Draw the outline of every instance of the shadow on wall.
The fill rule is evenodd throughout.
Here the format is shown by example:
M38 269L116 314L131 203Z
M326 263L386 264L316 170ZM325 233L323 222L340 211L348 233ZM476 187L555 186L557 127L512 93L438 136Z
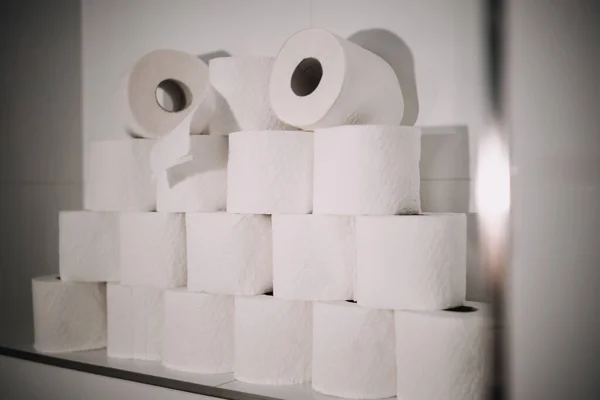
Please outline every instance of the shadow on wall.
M419 104L417 90L413 55L408 45L399 37L395 34L387 30L381 29L369 29L356 32L347 39L376 54L388 62L395 72L397 76L402 89L405 103L405 107L402 125L413 125L416 123L419 111Z

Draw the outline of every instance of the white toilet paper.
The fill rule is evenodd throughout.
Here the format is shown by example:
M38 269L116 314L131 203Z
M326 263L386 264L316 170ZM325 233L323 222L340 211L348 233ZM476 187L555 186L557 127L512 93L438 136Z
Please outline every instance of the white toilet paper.
M312 383L313 389L323 393L339 397L358 399L376 399L390 397L396 395L396 371L394 317L393 311L368 309L350 302L334 302L330 303L315 303L313 313L313 344L313 376Z
M409 216L386 216L356 217L357 276L355 296L359 304L369 307L389 309L422 310L443 309L459 305L465 300L466 272L466 219L464 214L425 214Z
M33 317L35 342L34 346L37 351L51 353L81 351L102 348L106 346L106 284L94 283L65 282L55 275L32 278Z
M310 382L312 358L311 352L312 346L312 304L308 302L302 302L282 300L268 296L241 296L235 298L235 352L234 373L237 380L248 383L274 385L296 384Z
M281 122L272 111L268 95L268 86L274 59L269 57L224 57L212 59L209 63L210 80L214 89L216 112L209 125L209 133L214 134L227 134L238 131L259 130L272 130L291 129L287 125Z
M272 106L275 113L281 120L291 125L308 130L332 126L362 124L381 124L400 125L404 111L404 100L398 80L392 68L383 59L359 46L322 29L308 29L300 32L288 39L280 51L275 62L271 76L269 92Z
M422 131L422 137L420 169L421 180L471 179L469 167L469 143L468 128L465 126L448 126L446 127L421 127Z
M472 182L471 180L422 180L420 183L421 207L423 212L435 212L444 213L451 212L466 213L471 211L470 203Z
M314 147L314 214L346 214L350 215L373 214L408 214L420 212L419 185L420 129L415 127L372 125L359 125L320 129L315 132Z
M121 283L125 285L144 286L163 288L182 286L186 285L186 240L185 219L183 214L157 213L123 213L120 218L120 251Z
M488 368L488 354L487 345L489 330L487 317L488 307L482 303L466 303L465 306L457 308L458 311L432 311L426 312L404 311L396 311L397 381L398 398L431 400L436 399L459 400L482 400L486 394L486 376Z
M227 212L257 214L306 214L312 212L313 166L313 134L309 132L285 131L254 131L233 133L229 138L229 150L227 208Z
M228 143L227 136L193 135L191 139L191 151L194 157L193 161L172 167L159 175L157 183L157 212L200 212L225 210L226 198Z
M187 240L188 290L193 291L220 294L239 295L261 294L272 290L272 242L270 217L262 215L254 215L232 214L224 213L208 213L186 214Z
M196 373L224 373L233 371L234 347L233 333L234 319L234 298L230 296L217 295L187 292L186 288L165 290L165 323L163 347L163 364L169 368Z
M272 217L273 231L273 275L274 295L279 298L294 300L348 300L353 298L353 291L355 267L354 217L323 215L277 215Z
M140 136L150 138L158 138L171 132L193 112L193 116L190 120L188 133L201 133L206 127L213 114L215 106L212 99L208 67L200 58L190 54L175 50L156 50L145 55L136 62L131 71L127 83L127 104L130 115L125 123L131 132ZM167 110L159 104L157 91L158 87L170 87L179 97L173 104L173 110Z
M110 357L131 359L154 360L161 360L164 317L164 303L163 290L149 287L135 287L109 283L107 287L108 333L107 355Z
M63 281L101 282L112 281L118 281L120 274L119 262L118 213L77 211L60 211L59 216L59 262L60 276Z
M154 183L152 183L149 157L154 141L145 139L124 140L91 142L89 149L88 175L85 184L85 209L95 211L147 211L154 210L156 206L156 192Z

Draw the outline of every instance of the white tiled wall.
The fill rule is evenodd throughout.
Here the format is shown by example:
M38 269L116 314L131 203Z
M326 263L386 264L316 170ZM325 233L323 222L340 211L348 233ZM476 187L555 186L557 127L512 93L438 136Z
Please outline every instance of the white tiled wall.
M57 271L58 259L57 241L58 225L57 213L59 209L75 209L81 207L82 163L83 165L81 118L80 4L78 0L61 0L50 2L43 0L26 0L4 4L0 13L0 52L2 59L0 66L0 324L0 339L30 342L32 337L30 277Z
M167 2L160 0L83 0L83 117L85 139L90 140L123 137L124 133L115 109L115 101L120 81L134 62L146 52L160 48L175 48L197 54L224 52L234 55L258 54L275 56L286 38L299 30L310 27L326 28L343 37L354 37L375 47L399 50L401 67L408 68L412 63L401 64L412 56L420 105L417 123L421 125L467 124L474 135L482 128L484 107L483 64L482 3L478 0L311 0L182 0ZM388 30L382 36L365 30Z
M3 6L0 49L8 62L0 63L0 86L3 103L0 109L0 185L2 196L0 295L2 299L1 316L23 340L29 340L31 332L29 277L37 274L57 271L57 210L81 207L82 145L91 140L125 137L116 108L119 84L132 64L146 52L160 48L176 48L196 54L275 55L287 37L306 27L322 27L380 50L392 51L405 78L417 81L405 92L419 97L418 119L413 109L413 120L422 125L468 124L473 138L482 127L484 102L482 77L483 41L481 26L481 2L477 0L312 0L166 0L65 0L53 1L27 0ZM4 308L5 299L15 303Z

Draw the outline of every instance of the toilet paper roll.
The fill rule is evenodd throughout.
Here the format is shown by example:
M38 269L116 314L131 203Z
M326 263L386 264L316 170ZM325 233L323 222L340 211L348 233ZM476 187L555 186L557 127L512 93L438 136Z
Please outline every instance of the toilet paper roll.
M149 287L135 287L109 283L107 287L108 334L107 356L117 358L149 360L161 360L164 320L164 298L163 290Z
M222 136L194 135L191 139L191 151L194 156L193 161L173 167L159 175L157 182L157 212L200 212L224 210L226 205L226 198L228 143L227 138Z
M212 98L208 67L201 59L195 56L181 51L164 49L153 51L145 55L136 62L129 75L127 82L127 103L129 114L125 123L130 131L139 136L149 138L157 138L167 135L183 122L189 115L193 114L188 123L188 133L201 133L207 127L208 123L214 112L215 105ZM168 109L163 108L159 102L157 89L170 93L172 103Z
M229 138L229 150L227 208L227 212L257 214L306 214L312 212L313 166L313 134L308 132L282 131L254 131L233 133Z
M125 285L144 286L163 288L182 286L186 285L186 242L185 219L183 214L155 213L123 213L120 218L120 251L121 283Z
M88 175L85 184L85 209L93 211L150 211L156 209L156 189L151 177L149 157L154 141L142 139L91 142L89 149Z
M443 309L459 305L465 300L466 272L466 219L464 214L426 214L409 216L356 217L357 284L355 296L359 304L369 307L388 309L423 310Z
M355 252L354 221L353 217L322 215L277 215L272 217L273 231L273 273L274 295L279 298L294 300L345 300L353 298L353 291L355 268Z
M313 372L312 387L317 391L334 396L357 399L376 399L390 397L396 395L396 370L394 316L393 311L368 309L350 302L333 302L331 303L315 303L313 313L313 343Z
M271 385L299 384L310 381L312 360L312 304L308 302L280 300L270 296L262 295L260 296L240 296L235 298L235 350L234 373L236 380L248 383Z
M484 266L481 261L481 253L479 233L478 213L469 213L467 216L467 268L466 299L473 301L491 301L488 291L486 277Z
M214 134L227 134L238 131L261 130L272 130L291 129L287 125L280 121L273 112L268 98L268 86L274 59L270 57L224 57L212 59L209 63L210 80L214 89L216 112L209 125L209 133Z
M271 76L269 89L271 104L276 115L283 121L291 125L308 130L319 128L343 125L368 124L379 124L400 125L404 111L404 100L398 80L391 66L378 56L353 43L343 39L323 29L307 29L296 34L287 40L277 56Z
M63 281L97 282L118 281L120 276L119 260L118 213L102 212L72 211L60 211L59 216L59 262L60 276Z
M469 143L468 128L465 126L449 126L447 127L422 127L422 137L420 169L421 180L471 179L469 165Z
M419 184L420 128L400 126L364 125L360 126L344 126L319 130L315 131L314 178L314 214L346 214L350 215L373 214L408 214L420 212Z
M163 349L163 364L168 368L197 373L224 373L233 371L234 347L233 333L234 319L234 298L230 296L215 295L189 292L184 288L165 290L165 323Z
M188 290L193 291L220 294L239 295L261 294L272 290L272 241L270 217L262 215L250 215L223 213L199 213L195 214L186 214L187 238Z
M79 283L62 281L56 274L32 279L33 320L35 341L34 346L37 351L51 353L81 351L102 348L106 346L106 289L105 284L97 283Z
M470 203L472 180L439 180L427 181L423 180L420 182L421 204L422 212L433 212L446 213L450 212L465 213L471 211Z
M395 317L396 325L397 385L398 398L407 399L418 399L477 400L485 397L487 388L486 381L488 366L488 352L486 348L489 332L487 316L488 308L484 303L468 303L454 311L432 311L426 312L404 311L396 311Z

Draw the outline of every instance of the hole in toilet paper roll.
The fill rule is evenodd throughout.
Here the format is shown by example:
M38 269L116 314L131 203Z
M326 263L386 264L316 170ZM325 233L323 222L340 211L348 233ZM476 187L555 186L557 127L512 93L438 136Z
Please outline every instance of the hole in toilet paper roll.
M465 313L474 312L478 310L477 308L469 306L462 305L460 306L454 307L443 310L445 311L456 312Z
M323 71L321 63L316 58L305 58L297 66L292 74L291 81L291 90L298 96L303 97L309 95L315 91L322 79Z
M191 102L191 92L184 84L176 80L170 79L161 81L156 89L155 94L158 105L165 111L175 113L184 110Z

